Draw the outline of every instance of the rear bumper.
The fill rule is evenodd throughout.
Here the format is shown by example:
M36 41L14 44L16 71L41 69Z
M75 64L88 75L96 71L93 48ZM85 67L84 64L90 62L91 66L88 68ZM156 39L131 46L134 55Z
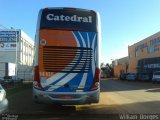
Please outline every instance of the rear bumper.
M41 91L33 88L33 100L36 102L51 104L69 105L76 105L83 104L98 103L99 101L99 99L100 89L94 90L96 91L82 92L51 92Z

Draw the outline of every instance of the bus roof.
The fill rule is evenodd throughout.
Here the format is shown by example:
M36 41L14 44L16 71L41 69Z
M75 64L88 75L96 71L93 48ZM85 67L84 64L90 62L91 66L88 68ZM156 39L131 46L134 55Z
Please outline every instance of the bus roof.
M48 10L58 9L71 10L76 10L85 11L97 13L93 10L85 9L80 8L66 7L45 7L47 8L42 8L42 10L45 10L50 9Z

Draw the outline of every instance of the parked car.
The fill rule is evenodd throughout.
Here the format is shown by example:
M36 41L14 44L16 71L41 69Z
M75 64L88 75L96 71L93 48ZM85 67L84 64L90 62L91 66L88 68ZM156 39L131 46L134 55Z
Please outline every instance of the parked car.
M152 75L149 73L144 73L146 72L142 73L138 73L137 75L137 79L141 81L150 81L152 79Z
M152 79L153 83L158 82L160 82L160 71L157 71L153 73L153 75Z
M128 73L127 77L126 75L126 80L133 81L131 80L136 80L137 79L137 75L134 73Z
M3 84L4 82L4 78L2 77L0 77L0 84Z
M4 80L5 84L10 85L19 84L17 83L22 83L23 81L23 79L18 78L15 76L4 76Z
M126 80L126 76L130 73L121 73L119 77L120 80Z
M0 114L6 111L8 107L8 101L6 97L6 92L3 88L1 84L0 85Z

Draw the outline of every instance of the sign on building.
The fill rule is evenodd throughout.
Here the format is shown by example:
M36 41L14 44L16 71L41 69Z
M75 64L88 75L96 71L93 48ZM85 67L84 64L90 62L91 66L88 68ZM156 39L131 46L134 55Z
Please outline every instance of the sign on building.
M20 38L21 35L20 30L8 29L10 30L0 30L0 51L16 51L16 47L18 42L19 42Z

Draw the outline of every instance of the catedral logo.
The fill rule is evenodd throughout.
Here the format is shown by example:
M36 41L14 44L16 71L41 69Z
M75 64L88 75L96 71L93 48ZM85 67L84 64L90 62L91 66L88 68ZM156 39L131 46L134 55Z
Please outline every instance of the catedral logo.
M70 16L61 15L47 14L46 19L50 21L60 21L64 22L62 21L67 22L72 21L73 22L77 22L88 23L92 23L92 16L85 17L81 17L76 15Z

